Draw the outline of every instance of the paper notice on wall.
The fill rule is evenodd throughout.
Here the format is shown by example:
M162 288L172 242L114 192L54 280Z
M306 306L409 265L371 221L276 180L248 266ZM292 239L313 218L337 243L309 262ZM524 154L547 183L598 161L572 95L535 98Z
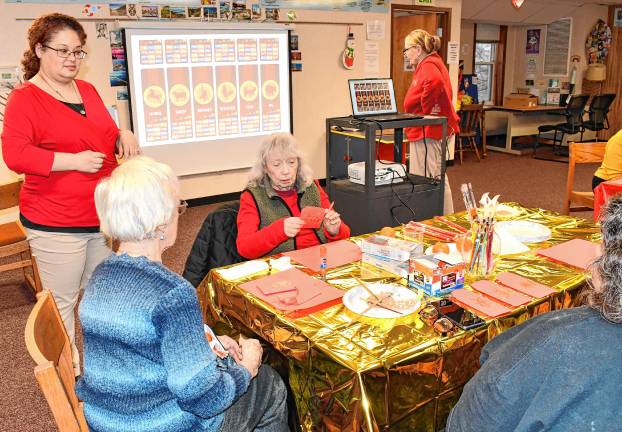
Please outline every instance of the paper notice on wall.
M448 46L447 61L448 64L458 64L459 62L460 45L459 42L448 42Z
M533 79L536 77L537 69L537 57L528 57L527 59L526 74L526 79Z
M380 71L379 66L379 43L375 42L365 41L364 60L364 72L368 77L372 74L379 74Z
M385 20L374 20L367 22L366 31L368 40L381 40L385 38Z

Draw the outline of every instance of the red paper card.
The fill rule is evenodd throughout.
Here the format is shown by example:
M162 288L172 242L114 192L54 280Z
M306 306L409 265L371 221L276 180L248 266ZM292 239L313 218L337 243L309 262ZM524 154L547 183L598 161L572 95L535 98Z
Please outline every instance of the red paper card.
M533 298L491 281L487 280L480 280L471 284L471 287L483 294L510 306L516 308L530 303L533 299Z
M260 285L258 286L261 291L263 295L271 295L280 294L288 292L292 292L296 290L296 288L290 281L286 280L279 280L273 282L275 283L268 285Z
M345 264L360 261L361 257L361 250L357 244L347 240L339 240L341 241L331 242L324 245L326 249L327 269L335 268ZM321 245L316 246L284 253L283 255L288 256L293 260L316 272L320 271L321 258L320 249Z
M589 266L597 257L601 255L601 245L596 243L581 239L574 239L569 241L559 244L549 248L537 250L537 254L548 258L554 261L584 270L586 270Z
M240 288L253 294L275 308L293 317L300 317L324 309L341 302L344 291L334 287L321 280L312 277L298 269L293 268L288 270L253 280L240 285ZM274 285L291 287L291 291L268 294L263 293L273 291Z
M510 272L505 272L497 275L496 281L501 284L527 295L537 298L541 298L546 297L557 292L549 287L532 280Z
M511 313L512 310L501 304L496 302L481 294L465 289L459 289L453 291L451 294L452 299L462 304L466 308L471 310L477 314L481 314L493 318Z
M300 217L305 223L304 228L318 229L321 225L324 218L326 212L324 208L311 206L303 208L301 212Z

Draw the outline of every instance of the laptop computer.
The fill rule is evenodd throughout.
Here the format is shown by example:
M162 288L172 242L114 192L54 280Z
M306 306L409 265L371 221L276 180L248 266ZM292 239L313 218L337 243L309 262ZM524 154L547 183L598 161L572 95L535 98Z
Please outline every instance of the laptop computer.
M354 118L365 119L372 121L381 121L423 118L423 116L409 113L399 113L397 107L392 79L388 78L375 78L373 79L350 79L348 82L350 95Z

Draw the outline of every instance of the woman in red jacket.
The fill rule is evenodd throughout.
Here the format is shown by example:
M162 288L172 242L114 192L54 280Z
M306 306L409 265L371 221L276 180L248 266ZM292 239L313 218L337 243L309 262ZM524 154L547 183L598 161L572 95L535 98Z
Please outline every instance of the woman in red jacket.
M419 29L411 32L405 39L404 56L414 68L413 79L404 100L404 110L411 113L443 116L447 118L448 128L448 136L459 132L459 118L453 106L451 85L447 69L441 58L437 53L441 46L440 37L431 35L424 30ZM410 161L411 171L416 174L428 177L439 177L441 173L441 141L442 129L440 125L405 129L410 143ZM445 174L444 214L453 213L453 203L448 178Z
M35 20L28 31L29 46L22 61L26 82L11 93L6 107L2 135L2 154L8 168L26 176L20 195L20 221L25 228L33 254L36 258L43 286L52 292L72 344L74 368L79 375L79 356L75 344L74 308L77 302L81 284L87 280L95 266L111 253L104 235L100 231L94 203L94 190L100 178L108 176L117 164L116 155L128 157L140 152L137 141L130 131L119 131L94 87L85 81L75 79L86 56L84 49L86 34L79 22L70 16L55 13L42 16Z
M267 255L299 249L349 237L350 233L349 227L341 221L339 214L332 209L328 197L317 181L313 179L311 170L304 161L295 139L291 134L277 133L269 136L263 143L259 152L258 159L250 173L247 188L241 195L237 224L238 228L237 245L239 254L245 258L252 259ZM321 207L325 209L322 225L319 229L304 228L305 222L300 218L301 210L307 206Z

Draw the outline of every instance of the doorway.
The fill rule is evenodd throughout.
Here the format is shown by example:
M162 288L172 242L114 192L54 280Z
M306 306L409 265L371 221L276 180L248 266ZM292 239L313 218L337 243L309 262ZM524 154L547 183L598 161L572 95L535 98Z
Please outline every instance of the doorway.
M423 29L431 34L440 36L442 44L439 54L446 63L447 43L450 39L451 17L451 9L431 7L402 5L391 4L391 27L392 31L391 50L391 76L393 80L398 110L402 111L405 94L412 81L412 72L403 56L404 39L412 30Z

